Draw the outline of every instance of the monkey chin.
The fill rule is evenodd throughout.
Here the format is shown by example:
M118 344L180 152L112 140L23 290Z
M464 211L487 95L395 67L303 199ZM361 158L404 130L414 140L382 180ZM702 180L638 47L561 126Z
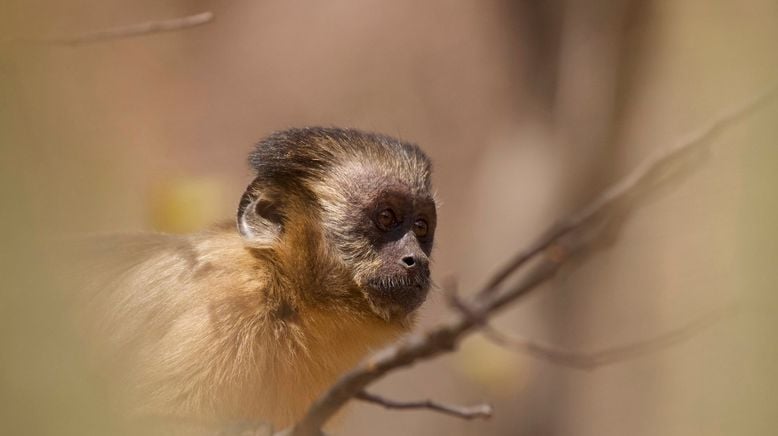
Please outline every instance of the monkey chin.
M404 281L400 283L389 283L385 280L372 280L363 287L364 293L372 311L381 318L388 322L399 322L403 323L411 321L415 312L426 299L430 286L428 280L417 280L412 282Z

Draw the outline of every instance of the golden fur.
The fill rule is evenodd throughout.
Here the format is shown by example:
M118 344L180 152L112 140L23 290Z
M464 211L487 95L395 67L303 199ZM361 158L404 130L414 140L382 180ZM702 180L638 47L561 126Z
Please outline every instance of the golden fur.
M272 253L246 248L232 225L218 227L194 236L146 235L115 239L108 245L126 254L119 267L109 268L104 263L102 273L113 279L98 290L92 301L92 312L101 314L94 326L114 377L125 390L125 398L138 415L201 420L205 423L228 422L271 422L279 429L299 419L311 402L341 374L354 365L371 350L396 338L409 326L409 320L387 322L366 309L358 308L364 304L346 275L338 273L338 265L329 265L330 271L290 277L283 275L289 266L308 264L306 250L299 245L312 245L311 240L287 241ZM341 292L339 299L353 298L353 304L342 304L331 298L333 288ZM316 237L304 231L301 239Z
M394 339L408 329L429 288L428 258L432 245L436 213L431 191L429 159L416 145L352 129L308 128L279 131L259 143L249 159L257 174L239 202L236 225L230 223L190 236L144 234L107 238L98 243L89 279L90 328L106 367L135 415L219 425L268 422L279 428L293 424L330 384L372 350ZM376 227L373 217L381 209L405 213L408 219L389 230ZM418 237L410 225L420 219L430 232ZM410 257L411 264L399 262Z

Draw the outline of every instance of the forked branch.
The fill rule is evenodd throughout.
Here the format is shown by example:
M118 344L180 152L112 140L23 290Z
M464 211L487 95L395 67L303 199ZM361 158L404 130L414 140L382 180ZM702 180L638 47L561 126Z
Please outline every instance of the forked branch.
M722 113L703 126L687 134L668 147L661 148L620 181L606 190L585 207L545 233L527 248L512 259L469 301L462 303L457 317L425 332L415 333L369 357L345 374L313 404L299 423L282 434L297 436L319 435L324 424L352 398L365 397L364 388L390 372L455 350L460 339L485 325L491 315L550 280L573 255L581 255L596 241L604 228L619 225L625 215L614 212L629 210L618 206L626 206L627 202L655 189L678 173L678 165L698 151L726 127L748 115L775 96L774 86ZM606 363L633 356L636 349L625 347L589 357L579 362L582 366ZM691 332L682 330L654 342L636 344L640 351L660 345L665 346ZM505 284L521 270L521 277L512 284Z

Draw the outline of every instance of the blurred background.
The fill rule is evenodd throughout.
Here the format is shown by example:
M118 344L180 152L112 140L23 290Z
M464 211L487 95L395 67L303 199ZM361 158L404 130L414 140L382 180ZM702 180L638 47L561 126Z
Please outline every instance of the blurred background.
M332 1L328 2L149 0L3 0L0 4L0 206L0 434L116 434L119 430L63 311L67 300L55 278L52 246L63 237L84 233L141 230L192 232L233 216L240 194L251 178L245 158L253 143L275 130L304 125L348 126L381 132L419 143L435 162L435 183L442 203L434 257L434 278L455 277L463 294L478 287L510 256L557 219L576 209L659 147L665 147L771 84L778 71L778 3L773 0L592 0ZM372 391L400 400L428 398L464 404L491 401L496 413L490 421L464 421L428 412L396 412L354 403L336 430L341 435L765 435L778 433L778 320L774 314L778 306L778 120L774 104L733 125L711 142L704 162L676 185L653 196L631 215L614 244L567 268L555 281L499 316L500 329L571 350L591 351L644 339L681 326L735 301L742 310L674 347L589 372L566 368L499 348L475 335L465 340L458 352L389 376ZM213 22L181 31L71 45L54 41L112 27L206 12L214 13ZM452 315L439 294L423 307L421 329Z

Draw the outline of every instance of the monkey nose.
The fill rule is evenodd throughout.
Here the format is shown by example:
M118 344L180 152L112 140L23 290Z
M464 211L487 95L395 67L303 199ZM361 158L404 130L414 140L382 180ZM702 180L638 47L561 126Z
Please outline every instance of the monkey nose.
M420 256L408 255L401 258L400 262L405 268L409 269L413 269L417 267L421 267L424 266L424 260L418 257Z

